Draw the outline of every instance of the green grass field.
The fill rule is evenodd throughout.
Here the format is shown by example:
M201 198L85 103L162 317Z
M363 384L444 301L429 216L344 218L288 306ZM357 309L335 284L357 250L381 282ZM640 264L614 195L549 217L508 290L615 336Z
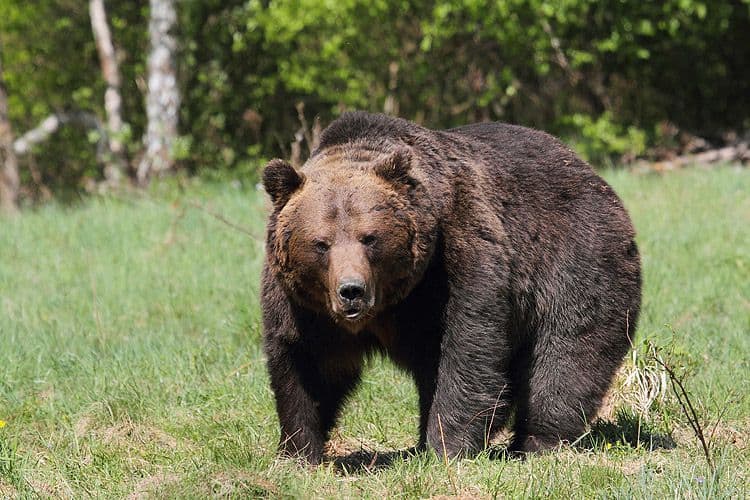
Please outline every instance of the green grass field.
M615 393L610 425L588 437L588 445L522 461L501 459L490 453L450 464L430 453L407 458L386 453L414 446L417 433L416 393L409 379L382 360L373 361L334 434L330 463L312 470L275 457L278 428L260 346L258 283L263 253L264 197L253 189L193 182L184 190L162 185L147 197L95 198L75 207L46 206L0 225L0 497L152 497L255 496L411 498L451 495L466 497L536 497L741 498L750 496L750 170L727 167L710 171L690 169L665 175L610 172L605 175L622 197L634 218L644 267L644 299L636 358L626 369L658 372L646 355L645 338L659 344L672 364L692 369L685 382L708 433L721 413L712 441L716 468L712 472L674 396L667 391L640 420L634 417L637 398L622 377L616 386L631 396ZM196 203L256 234L254 239L216 219ZM649 434L677 446L650 450Z

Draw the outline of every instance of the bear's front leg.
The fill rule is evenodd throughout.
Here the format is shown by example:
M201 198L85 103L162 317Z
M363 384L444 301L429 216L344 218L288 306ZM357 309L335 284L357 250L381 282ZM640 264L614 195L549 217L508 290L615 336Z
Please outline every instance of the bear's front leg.
M311 464L318 464L322 461L324 444L335 422L344 399L356 386L360 378L362 356L356 347L311 317L295 310L272 276L265 272L263 283L263 302L264 344L268 370L280 425L280 452L286 455L302 457Z
M303 383L304 372L300 370L301 360L297 359L290 350L290 346L278 341L266 340L266 351L268 359L268 369L275 398L280 427L280 436L279 449L282 454L302 457L312 464L321 463L325 438L320 412L320 404Z
M322 460L324 445L335 422L345 397L356 385L359 380L360 372L358 367L352 365L346 369L339 368L335 374L325 371L326 361L312 354L305 344L291 345L267 340L266 347L271 384L276 400L276 406L281 429L279 449L284 455L301 457L313 464L319 464Z

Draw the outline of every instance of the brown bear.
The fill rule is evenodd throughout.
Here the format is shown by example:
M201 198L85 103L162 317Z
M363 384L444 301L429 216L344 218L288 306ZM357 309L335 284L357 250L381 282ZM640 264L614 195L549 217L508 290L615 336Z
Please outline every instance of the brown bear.
M383 353L414 377L419 397L419 445L454 457L481 451L513 414L512 452L543 451L576 439L596 412L630 345L640 306L640 266L634 231L625 209L613 190L565 145L544 132L498 123L484 123L438 132L401 119L354 111L343 115L323 131L320 144L299 172L280 159L268 163L262 181L274 205L267 227L267 255L262 278L264 345L281 428L280 451L320 463L325 443L344 401L358 383L364 360L373 353Z

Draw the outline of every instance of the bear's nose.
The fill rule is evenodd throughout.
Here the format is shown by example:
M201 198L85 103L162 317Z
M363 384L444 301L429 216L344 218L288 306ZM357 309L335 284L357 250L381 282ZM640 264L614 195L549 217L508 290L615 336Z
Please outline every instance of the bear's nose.
M352 301L363 298L365 293L365 284L362 280L354 279L349 279L342 282L338 288L339 297L345 301Z

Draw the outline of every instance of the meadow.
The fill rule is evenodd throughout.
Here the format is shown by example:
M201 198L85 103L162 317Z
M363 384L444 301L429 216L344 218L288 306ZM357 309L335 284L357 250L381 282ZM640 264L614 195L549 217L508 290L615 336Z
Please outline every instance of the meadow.
M609 171L603 173L623 199L637 228L644 273L643 307L633 356L628 360L600 422L576 447L519 462L490 451L472 459L447 462L437 455L397 453L414 445L417 433L416 392L410 379L382 359L373 360L334 434L327 464L311 469L274 455L279 431L262 355L258 288L267 201L255 186L232 182L187 181L158 184L146 195L100 196L72 205L49 204L0 223L0 497L113 498L270 497L421 498L441 495L465 497L536 497L741 498L750 496L750 169L726 166L709 170L694 168L664 174ZM711 445L712 468L647 342L681 375ZM646 385L647 398L634 380Z

